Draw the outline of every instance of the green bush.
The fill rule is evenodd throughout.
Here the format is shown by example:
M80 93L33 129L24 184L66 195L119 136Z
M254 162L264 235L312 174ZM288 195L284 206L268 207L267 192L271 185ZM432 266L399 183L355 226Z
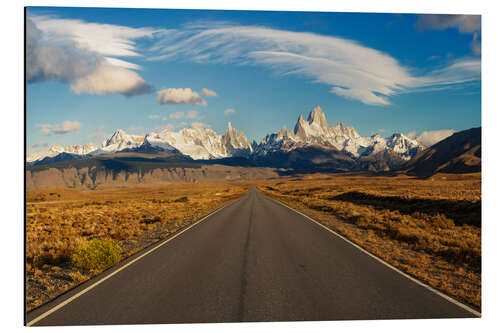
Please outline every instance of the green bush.
M111 239L94 239L83 244L72 256L72 262L75 267L81 270L88 271L106 269L118 263L121 258L121 252L122 250L119 244L115 241Z

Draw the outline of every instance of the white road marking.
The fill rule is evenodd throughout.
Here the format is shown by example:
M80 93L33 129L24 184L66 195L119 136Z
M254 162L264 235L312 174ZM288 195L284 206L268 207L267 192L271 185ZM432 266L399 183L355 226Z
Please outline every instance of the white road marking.
M464 309L477 317L481 317L481 313L464 304L445 294L422 282L407 274L366 250L343 236L332 230L308 216L301 212L281 202L267 196L266 197L301 215L310 221L313 222L329 232L340 238L358 249L391 269L407 278L421 286L438 295L450 302Z
M171 237L165 240L151 249L112 272L81 291L62 302L37 317L26 324L29 327L58 310L89 291L116 274L126 268L159 248L168 242L172 240L205 220L228 206L237 202L244 198L246 195L235 201L229 203L225 205L213 212Z

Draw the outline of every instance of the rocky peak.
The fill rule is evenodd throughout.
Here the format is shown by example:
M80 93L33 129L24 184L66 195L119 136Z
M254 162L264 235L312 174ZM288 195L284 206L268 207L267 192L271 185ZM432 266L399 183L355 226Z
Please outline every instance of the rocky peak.
M106 146L114 144L119 142L123 140L126 135L126 133L121 129L116 130L111 137L105 141L104 146Z
M279 136L282 137L287 137L287 131L286 126L282 126L281 130L280 128Z
M305 127L306 129L307 124L303 118L302 115L299 115L299 117L294 129L294 135L300 138L305 139L307 135Z
M329 130L328 129L328 126L325 115L320 106L316 106L310 113L308 119L309 126L315 124L321 128L325 131Z

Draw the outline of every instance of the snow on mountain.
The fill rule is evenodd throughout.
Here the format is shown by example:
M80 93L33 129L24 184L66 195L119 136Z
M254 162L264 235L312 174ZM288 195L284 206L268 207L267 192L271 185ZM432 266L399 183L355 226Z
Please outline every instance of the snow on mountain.
M120 129L119 129L108 139L104 140L99 150L100 153L110 153L120 151L125 149L136 148L142 145L146 136L136 135L131 135Z
M391 137L383 138L378 135L367 137L361 137L357 131L352 127L345 127L341 122L334 126L328 126L325 115L322 110L318 105L309 114L307 121L300 115L293 131L287 132L284 126L279 132L267 135L264 139L255 149L256 153L260 155L266 155L269 151L282 150L289 150L310 145L320 145L328 147L333 147L340 151L346 152L356 158L363 156L371 155L386 150L391 151L395 153L404 160L408 160L424 147L417 142L399 133L393 134Z
M35 152L31 154L27 158L27 162L30 163L38 161L43 159L47 157L54 157L62 153L66 153L76 155L86 155L96 150L98 148L92 144L83 144L85 145L76 144L74 145L68 145L64 147L57 145L52 146L48 149L41 151Z
M227 155L222 143L221 136L211 129L207 128L186 128L176 132L169 129L166 129L158 133L153 132L145 136L147 141L152 146L170 150L174 148L178 150L183 154L189 156L194 159L209 159L226 157Z
M186 128L176 132L167 129L157 133L151 133L146 136L146 140L151 146L163 148L168 150L172 147L180 151L182 154L187 155L194 159L211 159L245 155L250 154L253 150L251 145L244 134L232 128L231 123L228 123L228 128L225 134L221 136L209 128Z
M226 133L222 137L222 143L225 149L227 156L246 156L250 155L253 151L253 147L249 142L243 132L239 132L235 129L233 129L231 124L232 123L228 122L228 127Z
M404 160L408 160L424 148L420 143L398 132L387 138L376 135L369 137L361 137L353 127L345 127L341 122L334 126L329 126L322 108L317 106L309 114L307 121L300 115L293 130L288 131L284 125L279 132L266 135L260 144L250 143L243 132L236 131L229 122L226 132L221 136L209 128L185 128L176 132L169 129L149 133L143 136L128 134L122 130L118 130L102 143L99 148L91 144L81 145L72 145L64 147L55 145L44 151L34 153L27 158L28 163L41 160L46 157L54 157L62 153L77 155L94 155L117 152L127 149L136 149L146 146L168 151L177 151L194 159L215 159L236 156L241 156L258 158L274 151L288 151L301 147L316 146L330 148L334 148L355 158L368 157L387 151L395 154Z

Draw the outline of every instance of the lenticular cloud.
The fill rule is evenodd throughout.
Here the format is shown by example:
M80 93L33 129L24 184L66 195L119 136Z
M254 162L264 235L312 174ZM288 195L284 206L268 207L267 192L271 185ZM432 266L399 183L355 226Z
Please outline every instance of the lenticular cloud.
M396 59L385 53L362 45L356 41L304 32L294 32L254 26L232 26L216 24L187 27L182 30L165 32L150 50L154 54L149 60L188 60L201 63L210 62L265 66L282 75L299 75L320 83L331 85L331 93L347 98L357 100L370 105L390 105L389 96L427 87L445 86L480 80L480 60L472 59L458 61L453 64L454 68L441 68L421 77L413 75L411 69L401 66Z

